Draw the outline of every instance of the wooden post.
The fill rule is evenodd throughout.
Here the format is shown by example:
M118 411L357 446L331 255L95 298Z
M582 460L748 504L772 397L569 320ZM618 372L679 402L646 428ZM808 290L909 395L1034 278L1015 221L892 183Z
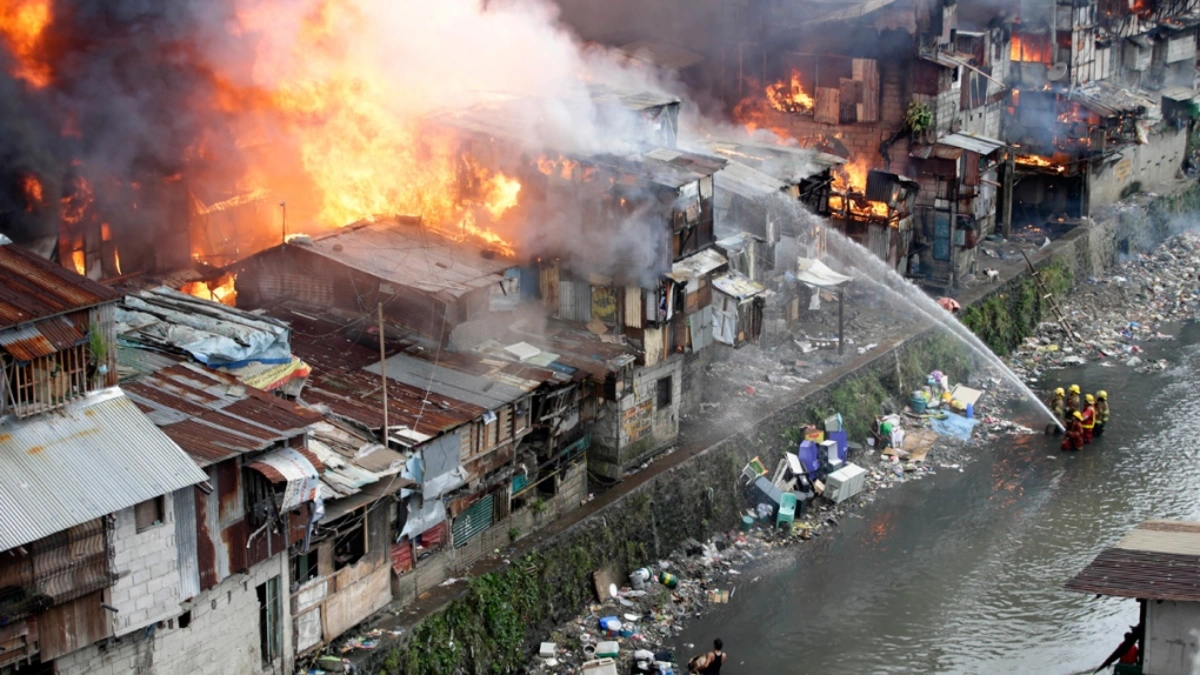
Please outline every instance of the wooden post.
M844 346L844 284L838 287L838 354L842 355Z
M1011 237L1012 225L1012 207L1015 169L1015 151L1009 148L1006 153L1004 172L1002 179L1002 234L1007 239Z
M382 440L384 447L389 447L388 393L386 365L385 338L382 303L378 303L377 308L379 339L382 394L383 407L382 412L383 419Z
M286 244L287 240L286 215L286 201L280 201L281 213L281 242Z

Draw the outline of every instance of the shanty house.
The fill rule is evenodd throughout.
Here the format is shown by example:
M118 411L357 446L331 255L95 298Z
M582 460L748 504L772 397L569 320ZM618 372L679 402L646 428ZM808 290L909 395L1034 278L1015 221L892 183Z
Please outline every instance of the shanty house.
M352 225L318 238L297 238L238 262L236 284L239 308L264 308L290 301L317 307L336 307L361 315L373 315L381 303L387 320L436 342L445 342L455 325L492 312L512 308L520 294L520 277L506 271L516 269L516 263L493 252L454 243L424 229L419 219L398 219Z
M1115 545L1100 552L1094 560L1065 584L1065 589L1093 595L1134 599L1140 607L1139 625L1132 628L1139 647L1136 671L1150 675L1189 675L1195 672L1195 665L1200 656L1200 523L1192 521L1151 520L1144 522L1129 532ZM1118 636L1113 635L1113 642L1118 643Z

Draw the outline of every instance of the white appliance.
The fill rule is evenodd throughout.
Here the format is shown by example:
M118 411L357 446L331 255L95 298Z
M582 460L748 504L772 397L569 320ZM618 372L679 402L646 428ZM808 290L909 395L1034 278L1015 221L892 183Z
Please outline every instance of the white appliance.
M851 463L847 463L843 468L829 474L826 478L824 496L834 502L839 503L864 491L866 478L868 470Z
M820 444L825 455L828 463L831 468L836 469L842 466L843 462L839 456L838 445L837 441L833 440L826 440Z

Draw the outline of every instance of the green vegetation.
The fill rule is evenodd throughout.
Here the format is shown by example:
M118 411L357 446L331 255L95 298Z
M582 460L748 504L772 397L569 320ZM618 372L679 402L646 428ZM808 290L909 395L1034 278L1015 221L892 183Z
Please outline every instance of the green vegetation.
M907 128L914 133L920 133L930 128L933 123L933 114L931 108L926 104L916 101L911 101L906 111L905 120Z
M1034 331L1039 323L1050 317L1049 302L1043 299L1034 279L1028 276L1020 276L1007 283L1002 290L979 303L964 310L961 317L962 323L983 340L991 350L1000 355L1009 353ZM1038 270L1049 294L1060 296L1066 293L1072 287L1073 277L1070 269L1060 261L1056 260Z

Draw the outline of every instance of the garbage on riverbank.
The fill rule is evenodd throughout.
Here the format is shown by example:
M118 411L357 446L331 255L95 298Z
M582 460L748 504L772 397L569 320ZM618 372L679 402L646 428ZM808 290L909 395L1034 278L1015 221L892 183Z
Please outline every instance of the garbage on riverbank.
M1152 253L1132 257L1120 263L1104 278L1081 281L1074 292L1060 301L1072 330L1080 337L1081 342L1072 341L1058 322L1044 322L1011 357L1013 367L1027 382L1041 379L1048 370L1097 362L1107 366L1133 368L1140 372L1164 370L1170 365L1164 360L1150 360L1145 357L1143 344L1175 338L1162 332L1163 324L1195 318L1200 307L1200 234L1187 232L1170 238Z

